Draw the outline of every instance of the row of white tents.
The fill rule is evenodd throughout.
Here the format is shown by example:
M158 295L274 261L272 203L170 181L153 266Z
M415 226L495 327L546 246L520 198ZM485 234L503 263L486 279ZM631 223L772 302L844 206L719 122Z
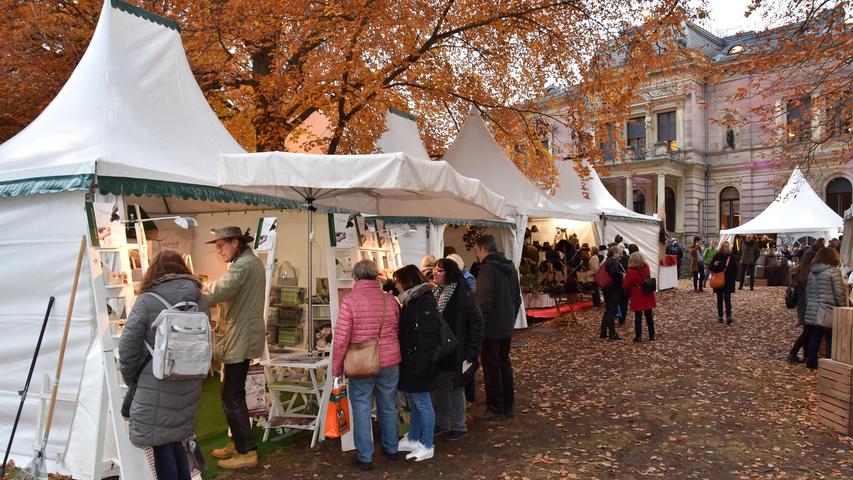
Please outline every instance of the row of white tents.
M48 107L25 129L0 147L0 256L7 259L0 281L0 320L6 341L0 357L0 439L9 437L22 386L49 295L57 297L49 324L61 323L66 313L80 237L90 235L86 201L114 201L126 205L141 203L157 213L184 214L241 211L265 208L297 208L309 201L319 208L392 216L496 222L517 227L504 229L512 240L505 245L513 258L520 256L520 241L528 217L553 216L603 223L607 208L597 211L573 191L580 181L566 180L560 195L551 199L519 173L498 148L479 116L473 114L458 142L475 135L473 143L489 144L491 158L457 145L454 162L428 160L418 138L383 136L379 143L385 154L334 156L282 153L245 153L218 120L195 81L182 46L177 24L118 0L106 1L91 43L69 80ZM123 426L114 421L109 435L104 435L108 409L116 410L120 399L110 393L105 374L114 348L107 333L109 321L99 303L105 294L98 258L87 258L76 294L57 411L46 453L52 469L71 472L76 479L98 477L110 459L133 457L121 454ZM19 462L31 457L42 407L39 395L30 392L11 453ZM49 328L38 359L35 378L52 371L57 361L61 329ZM522 189L528 197L513 195L508 209L494 188L506 194ZM415 145L413 153L386 150L396 144ZM496 170L514 176L504 180L500 174L481 180L476 179ZM619 231L626 218L615 218L607 227ZM126 463L120 466L125 473L146 467ZM476 155L478 164L464 164L466 155ZM400 120L390 114L389 127ZM594 185L591 193L606 191Z
M641 247L652 265L658 265L659 220L627 210L609 194L595 172L583 183L570 163L559 162L559 190L551 197L527 179L498 146L480 115L474 109L442 161L429 161L412 120L389 112L388 131L379 141L377 154L331 156L274 152L246 153L228 133L209 106L191 71L175 23L118 0L109 0L104 7L88 50L59 94L28 127L0 147L0 256L6 260L0 282L0 324L7 342L0 354L0 439L8 438L23 382L49 295L58 299L50 317L52 326L65 318L80 238L90 234L85 202L107 200L128 204L144 203L149 211L174 214L223 213L266 208L298 208L307 204L330 211L357 212L407 220L428 219L424 233L437 229L423 252L442 254L444 224L491 222L507 255L519 262L524 231L531 220L560 219L585 225L596 243L611 241L618 234ZM98 477L108 459L131 457L121 455L123 425L112 424L112 435L103 435L108 409L117 409L117 399L108 391L104 371L112 353L106 314L96 305L104 295L98 259L88 258L75 300L57 413L46 455L53 467L82 479ZM30 395L11 454L20 461L31 456L41 409L38 395ZM36 366L36 378L52 370L57 360L61 329L50 328ZM125 473L145 466L124 464Z

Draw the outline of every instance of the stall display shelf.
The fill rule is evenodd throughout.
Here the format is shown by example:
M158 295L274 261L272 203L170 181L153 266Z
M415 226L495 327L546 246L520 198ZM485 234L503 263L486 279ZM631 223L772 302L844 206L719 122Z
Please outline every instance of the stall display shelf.
M263 425L265 430L263 440L268 440L271 431L276 430L281 438L305 430L313 432L312 436L311 447L315 446L320 436L322 408L318 408L316 413L306 413L308 405L322 405L326 380L326 372L330 364L330 357L323 355L309 354L305 352L295 352L261 361L265 369L271 403L268 416ZM290 370L305 370L309 381L303 381L281 376L276 367L283 367ZM288 401L282 403L281 394L291 394Z

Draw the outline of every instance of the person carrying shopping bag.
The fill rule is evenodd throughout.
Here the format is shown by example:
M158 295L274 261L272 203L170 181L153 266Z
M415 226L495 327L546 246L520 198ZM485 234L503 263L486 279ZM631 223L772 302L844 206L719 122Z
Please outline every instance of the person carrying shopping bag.
M401 357L398 336L400 313L399 305L393 296L384 293L378 279L379 273L377 265L371 260L361 260L353 266L354 287L343 299L335 326L333 342L332 375L337 378L346 373L350 375L348 379L348 398L353 414L353 434L357 452L352 461L357 468L365 471L373 469L372 458L375 451L371 431L371 412L374 398L377 406L377 418L381 439L381 454L392 460L397 460L398 433L396 395ZM353 377L351 372L345 372L345 362L349 351L373 340L378 340L374 347L378 354L378 363L375 374L364 376Z

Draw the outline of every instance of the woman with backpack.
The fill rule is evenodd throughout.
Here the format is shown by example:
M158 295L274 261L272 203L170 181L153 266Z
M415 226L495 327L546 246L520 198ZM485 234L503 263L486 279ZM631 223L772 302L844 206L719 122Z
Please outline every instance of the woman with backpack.
M653 317L653 310L656 306L656 301L650 267L640 252L635 252L629 256L629 267L623 282L623 290L630 295L630 307L635 315L635 333L634 342L641 342L642 332L642 324L643 314L645 317L650 341L655 340L655 331Z
M622 340L622 337L617 334L615 325L617 312L623 297L623 282L625 271L622 265L621 260L624 254L622 247L618 245L614 245L608 249L609 256L604 263L600 267L599 272L596 276L596 281L602 289L604 294L605 308L600 327L600 338L606 338L613 341ZM603 274L600 269L604 269Z
M440 364L433 359L434 353L439 346L441 333L441 317L433 291L433 285L429 283L419 269L413 265L408 265L393 273L395 286L400 293L398 300L402 306L400 315L399 332L399 342L402 361L400 362L398 390L404 392L411 411L411 418L408 433L399 441L398 450L412 452L405 457L420 462L434 457L434 443L435 413L429 393L434 387Z
M171 305L183 302L193 302L198 305L198 312L208 313L208 305L201 293L201 283L190 273L179 252L172 250L163 250L154 258L142 282L142 293L134 303L119 341L120 369L126 384L137 386L131 403L128 427L131 443L138 447L153 447L155 470L158 478L185 480L191 479L187 454L182 442L194 435L196 418L202 387L203 379L177 380L159 380L154 376L151 359L146 345L155 346L156 330L150 327L162 310L167 307L151 293L158 295Z
M811 330L804 322L806 306L806 294L807 282L815 252L810 251L805 253L795 269L793 269L789 283L796 293L796 305L798 325L803 327L801 334L794 343L786 359L792 363L801 363L805 361ZM803 360L801 361L799 355L800 348L803 350Z

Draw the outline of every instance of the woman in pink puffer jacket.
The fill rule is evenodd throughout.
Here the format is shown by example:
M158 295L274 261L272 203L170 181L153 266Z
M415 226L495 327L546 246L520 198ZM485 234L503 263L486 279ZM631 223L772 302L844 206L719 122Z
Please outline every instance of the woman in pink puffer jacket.
M374 377L348 378L348 397L352 407L355 444L358 452L352 462L362 470L371 470L374 448L371 433L371 421L372 395L376 395L377 418L381 434L382 454L390 458L396 458L399 437L395 396L399 377L399 366L401 359L398 337L400 310L395 298L383 292L378 281L378 268L372 260L361 260L353 266L353 275L356 281L352 291L345 296L341 304L334 331L332 368L334 377L342 377L345 354L350 344L379 338L379 348L380 372Z

